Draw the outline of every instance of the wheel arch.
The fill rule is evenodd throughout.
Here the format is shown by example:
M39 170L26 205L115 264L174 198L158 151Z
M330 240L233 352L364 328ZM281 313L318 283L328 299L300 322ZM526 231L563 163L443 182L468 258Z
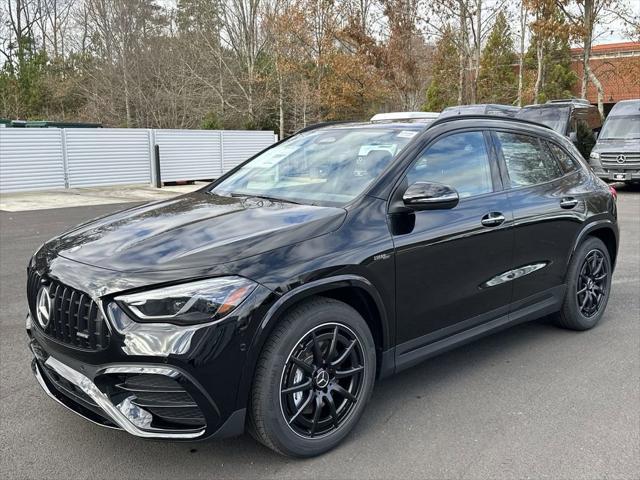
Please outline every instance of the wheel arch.
M615 223L610 220L600 220L589 224L579 233L573 246L569 260L570 263L576 251L580 244L588 237L595 237L600 239L606 246L611 259L612 267L615 267L616 260L618 252L618 231Z
M267 338L278 322L282 318L293 308L314 297L322 296L332 298L348 304L360 313L370 327L376 346L377 376L381 375L393 366L385 365L391 357L383 354L391 349L390 328L387 313L380 294L372 283L364 277L356 275L340 275L306 283L282 295L269 309L257 328L250 346L240 382L236 408L245 408L247 403L257 361Z

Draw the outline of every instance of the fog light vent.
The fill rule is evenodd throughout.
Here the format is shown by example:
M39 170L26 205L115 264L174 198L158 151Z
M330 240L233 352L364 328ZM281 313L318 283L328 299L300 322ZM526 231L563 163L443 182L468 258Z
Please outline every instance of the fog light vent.
M140 413L142 421L147 418L141 412L149 413L152 419L145 427L169 429L191 429L204 428L206 424L204 415L192 397L177 380L162 375L150 374L129 374L124 376L124 381L116 384L116 389L121 395L126 394L126 398L117 406L129 409L132 414L136 415Z

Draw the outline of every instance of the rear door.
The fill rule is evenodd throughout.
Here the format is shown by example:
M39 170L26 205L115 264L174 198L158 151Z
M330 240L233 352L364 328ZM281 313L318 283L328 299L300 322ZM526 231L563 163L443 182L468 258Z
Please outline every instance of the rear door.
M539 302L547 302L551 305L562 298L566 269L573 243L581 227L586 211L583 195L580 190L582 171L576 167L574 158L560 145L527 132L505 131L493 131L493 137L499 156L506 186L514 217L514 266L516 277L513 281L513 310L533 305Z

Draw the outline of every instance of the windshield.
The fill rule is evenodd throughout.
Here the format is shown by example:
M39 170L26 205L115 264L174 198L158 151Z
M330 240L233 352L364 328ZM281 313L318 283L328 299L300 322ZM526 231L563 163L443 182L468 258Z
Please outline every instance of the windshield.
M335 128L314 130L297 135L262 153L213 188L210 193L226 196L254 196L299 203L344 205L360 194L377 177L393 158L420 130L390 127L386 128Z
M605 139L640 139L640 115L630 115L626 116L616 116L607 118L600 135L600 138Z
M555 131L563 135L565 134L569 115L569 108L549 108L544 107L540 108L528 108L522 109L519 113L517 117L543 124L551 128Z

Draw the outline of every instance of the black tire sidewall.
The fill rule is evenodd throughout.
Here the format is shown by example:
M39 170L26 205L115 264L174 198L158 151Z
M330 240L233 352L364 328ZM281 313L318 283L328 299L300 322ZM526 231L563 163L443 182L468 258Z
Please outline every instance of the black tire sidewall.
M266 364L266 374L260 381L265 382L262 386L266 394L261 397L266 404L262 406L264 426L270 440L281 452L291 456L306 457L318 455L336 446L353 428L358 421L371 395L375 378L376 366L375 345L370 331L365 321L352 307L337 301L316 304L309 308L292 311L287 317L291 321L284 336L279 339L278 344L271 354L262 359ZM359 339L365 359L365 370L361 393L357 403L347 419L331 434L318 438L306 438L298 435L288 426L282 414L280 402L280 386L283 369L290 353L301 339L313 328L328 323L337 323L348 327Z

